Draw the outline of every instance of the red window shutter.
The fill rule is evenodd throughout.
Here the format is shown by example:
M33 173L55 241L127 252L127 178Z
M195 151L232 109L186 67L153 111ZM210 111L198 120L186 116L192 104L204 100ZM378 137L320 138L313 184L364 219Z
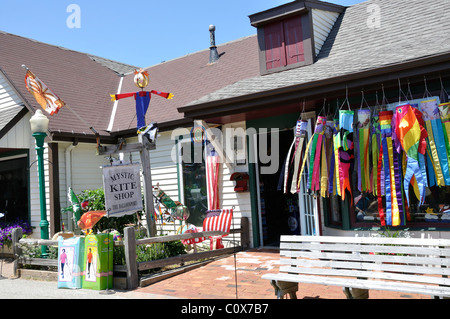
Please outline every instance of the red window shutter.
M288 65L304 61L304 53L302 32L301 17L297 16L284 21L284 30L286 53L286 61Z
M273 68L277 68L286 65L285 51L284 42L283 27L283 23L279 22L275 22L264 27L265 46L266 68L268 70Z

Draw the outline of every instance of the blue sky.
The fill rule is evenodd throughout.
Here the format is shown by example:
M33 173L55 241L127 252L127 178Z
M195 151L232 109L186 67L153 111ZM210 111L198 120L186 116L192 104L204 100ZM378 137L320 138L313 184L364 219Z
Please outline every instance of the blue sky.
M179 0L156 1L152 0L140 1L45 0L37 1L33 0L11 1L1 0L0 30L66 48L96 55L141 67L147 67L204 49L209 48L209 33L208 28L210 24L216 25L216 43L220 44L256 33L256 29L250 25L248 16L255 13L290 2L290 0L197 0L193 1ZM328 2L347 6L362 2L362 0L332 0ZM76 4L75 10L69 6ZM81 23L78 28L76 22Z

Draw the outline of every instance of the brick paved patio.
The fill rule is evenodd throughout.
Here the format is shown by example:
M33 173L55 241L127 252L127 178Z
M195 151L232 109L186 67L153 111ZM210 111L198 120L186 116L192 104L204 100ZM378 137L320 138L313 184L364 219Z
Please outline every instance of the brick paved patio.
M235 256L229 256L196 269L136 290L135 292L142 294L146 293L164 295L180 298L201 299L236 299ZM237 279L237 299L276 299L274 291L268 280L261 279L262 274L279 271L279 251L275 249L255 249L243 252L236 253ZM297 299L346 299L341 287L306 284L300 284ZM430 296L414 294L371 290L369 299L430 299Z

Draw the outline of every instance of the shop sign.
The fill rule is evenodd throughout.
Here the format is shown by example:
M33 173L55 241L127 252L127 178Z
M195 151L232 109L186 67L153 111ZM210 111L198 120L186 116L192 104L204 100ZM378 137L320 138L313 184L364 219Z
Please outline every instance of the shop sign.
M132 214L143 209L143 205L141 191L140 164L131 164L129 165L109 166L103 167L103 180L105 196L105 205L108 217L117 217Z

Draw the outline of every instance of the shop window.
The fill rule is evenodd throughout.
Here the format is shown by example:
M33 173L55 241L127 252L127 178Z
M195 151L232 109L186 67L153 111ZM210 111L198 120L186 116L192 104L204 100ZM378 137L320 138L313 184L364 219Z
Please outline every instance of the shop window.
M305 61L303 44L302 21L301 16L295 16L295 17L281 21L274 22L264 26L264 30L265 58L266 70L276 69L304 62Z
M183 193L183 204L188 207L190 214L188 221L191 224L201 227L206 213L208 204L207 197L206 170L204 156L205 148L203 144L199 143L193 143L189 140L185 140L187 141L182 143L181 151L182 159L180 165L182 176L182 185L181 185Z

